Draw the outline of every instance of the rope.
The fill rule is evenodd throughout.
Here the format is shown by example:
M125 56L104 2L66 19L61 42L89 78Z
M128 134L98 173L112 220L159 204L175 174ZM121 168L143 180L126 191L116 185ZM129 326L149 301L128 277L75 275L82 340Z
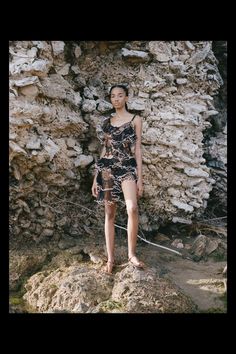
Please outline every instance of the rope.
M151 242L143 238L139 235L137 235L138 238L147 243L160 248L170 251L179 255L181 256L183 255L179 252L164 246ZM116 224L113 224L117 227L123 229L127 231L127 229L126 228Z
M138 238L147 243L152 245L166 250L172 252L181 256L183 256L183 254L177 251L161 245L151 242L143 238L139 235L137 235ZM90 209L81 205L82 204L73 203L75 202L66 201L56 196L54 193L50 192L49 193L53 195L58 199L66 203L72 204L83 208L88 211L94 215L94 211L93 211ZM126 230L127 232L127 228L124 227L116 224L114 224L115 227Z

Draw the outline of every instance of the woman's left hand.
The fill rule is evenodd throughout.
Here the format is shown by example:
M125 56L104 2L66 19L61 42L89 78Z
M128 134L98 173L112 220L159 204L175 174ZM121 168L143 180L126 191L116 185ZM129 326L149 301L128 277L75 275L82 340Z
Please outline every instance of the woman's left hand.
M137 193L138 197L141 197L143 194L143 184L141 180L138 180L137 183Z

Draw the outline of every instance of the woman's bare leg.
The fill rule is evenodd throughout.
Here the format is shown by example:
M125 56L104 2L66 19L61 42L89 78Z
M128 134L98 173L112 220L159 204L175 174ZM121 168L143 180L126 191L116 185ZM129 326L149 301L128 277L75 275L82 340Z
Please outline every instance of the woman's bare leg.
M105 234L106 246L108 258L107 271L110 273L112 270L112 266L114 262L114 244L115 230L114 225L116 209L116 204L114 203L109 205L106 201L105 204Z
M128 223L127 227L128 237L128 257L134 265L139 266L143 265L143 263L138 260L135 254L136 254L136 248L138 228L138 214L137 193L137 189L136 182L131 180L126 180L122 182L122 188L124 195L128 216Z

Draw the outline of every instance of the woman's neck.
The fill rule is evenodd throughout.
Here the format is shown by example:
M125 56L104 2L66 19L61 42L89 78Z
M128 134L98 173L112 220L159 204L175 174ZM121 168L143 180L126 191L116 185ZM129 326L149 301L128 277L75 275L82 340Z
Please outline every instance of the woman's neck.
M119 118L123 118L126 117L128 112L127 111L127 110L123 108L121 109L117 109L115 114L117 114L115 115Z

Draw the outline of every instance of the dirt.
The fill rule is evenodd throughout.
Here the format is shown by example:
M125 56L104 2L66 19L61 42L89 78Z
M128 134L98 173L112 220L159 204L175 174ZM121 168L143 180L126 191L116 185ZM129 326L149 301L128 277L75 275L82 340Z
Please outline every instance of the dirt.
M226 295L226 281L222 273L227 261L215 261L210 258L206 261L202 261L196 262L168 252L151 245L144 246L139 243L139 256L150 266L158 265L161 269L161 276L168 278L184 293L189 296L198 307L199 312L227 312Z
M168 278L180 288L184 291L184 293L190 296L201 312L219 311L226 312L226 305L224 301L225 288L224 279L222 276L222 272L226 262L214 262L210 261L197 263L184 259L177 259L165 264L165 265L168 270Z
M209 256L206 261L196 261L186 258L186 252L184 257L175 254L138 240L137 247L137 256L149 267L156 268L160 270L159 276L168 279L177 286L180 291L191 298L193 302L197 305L198 312L205 313L227 312L226 280L223 274L223 270L226 264L226 261L215 260ZM127 259L127 237L123 234L117 233L115 241L115 249L116 263L119 264L123 262ZM84 239L79 241L82 247L91 247L96 250L105 255L105 243L103 235L89 238L85 241ZM16 300L19 302L18 296L13 302ZM178 251L184 253L182 249ZM20 307L15 302L16 307ZM167 247L171 247L168 243Z

